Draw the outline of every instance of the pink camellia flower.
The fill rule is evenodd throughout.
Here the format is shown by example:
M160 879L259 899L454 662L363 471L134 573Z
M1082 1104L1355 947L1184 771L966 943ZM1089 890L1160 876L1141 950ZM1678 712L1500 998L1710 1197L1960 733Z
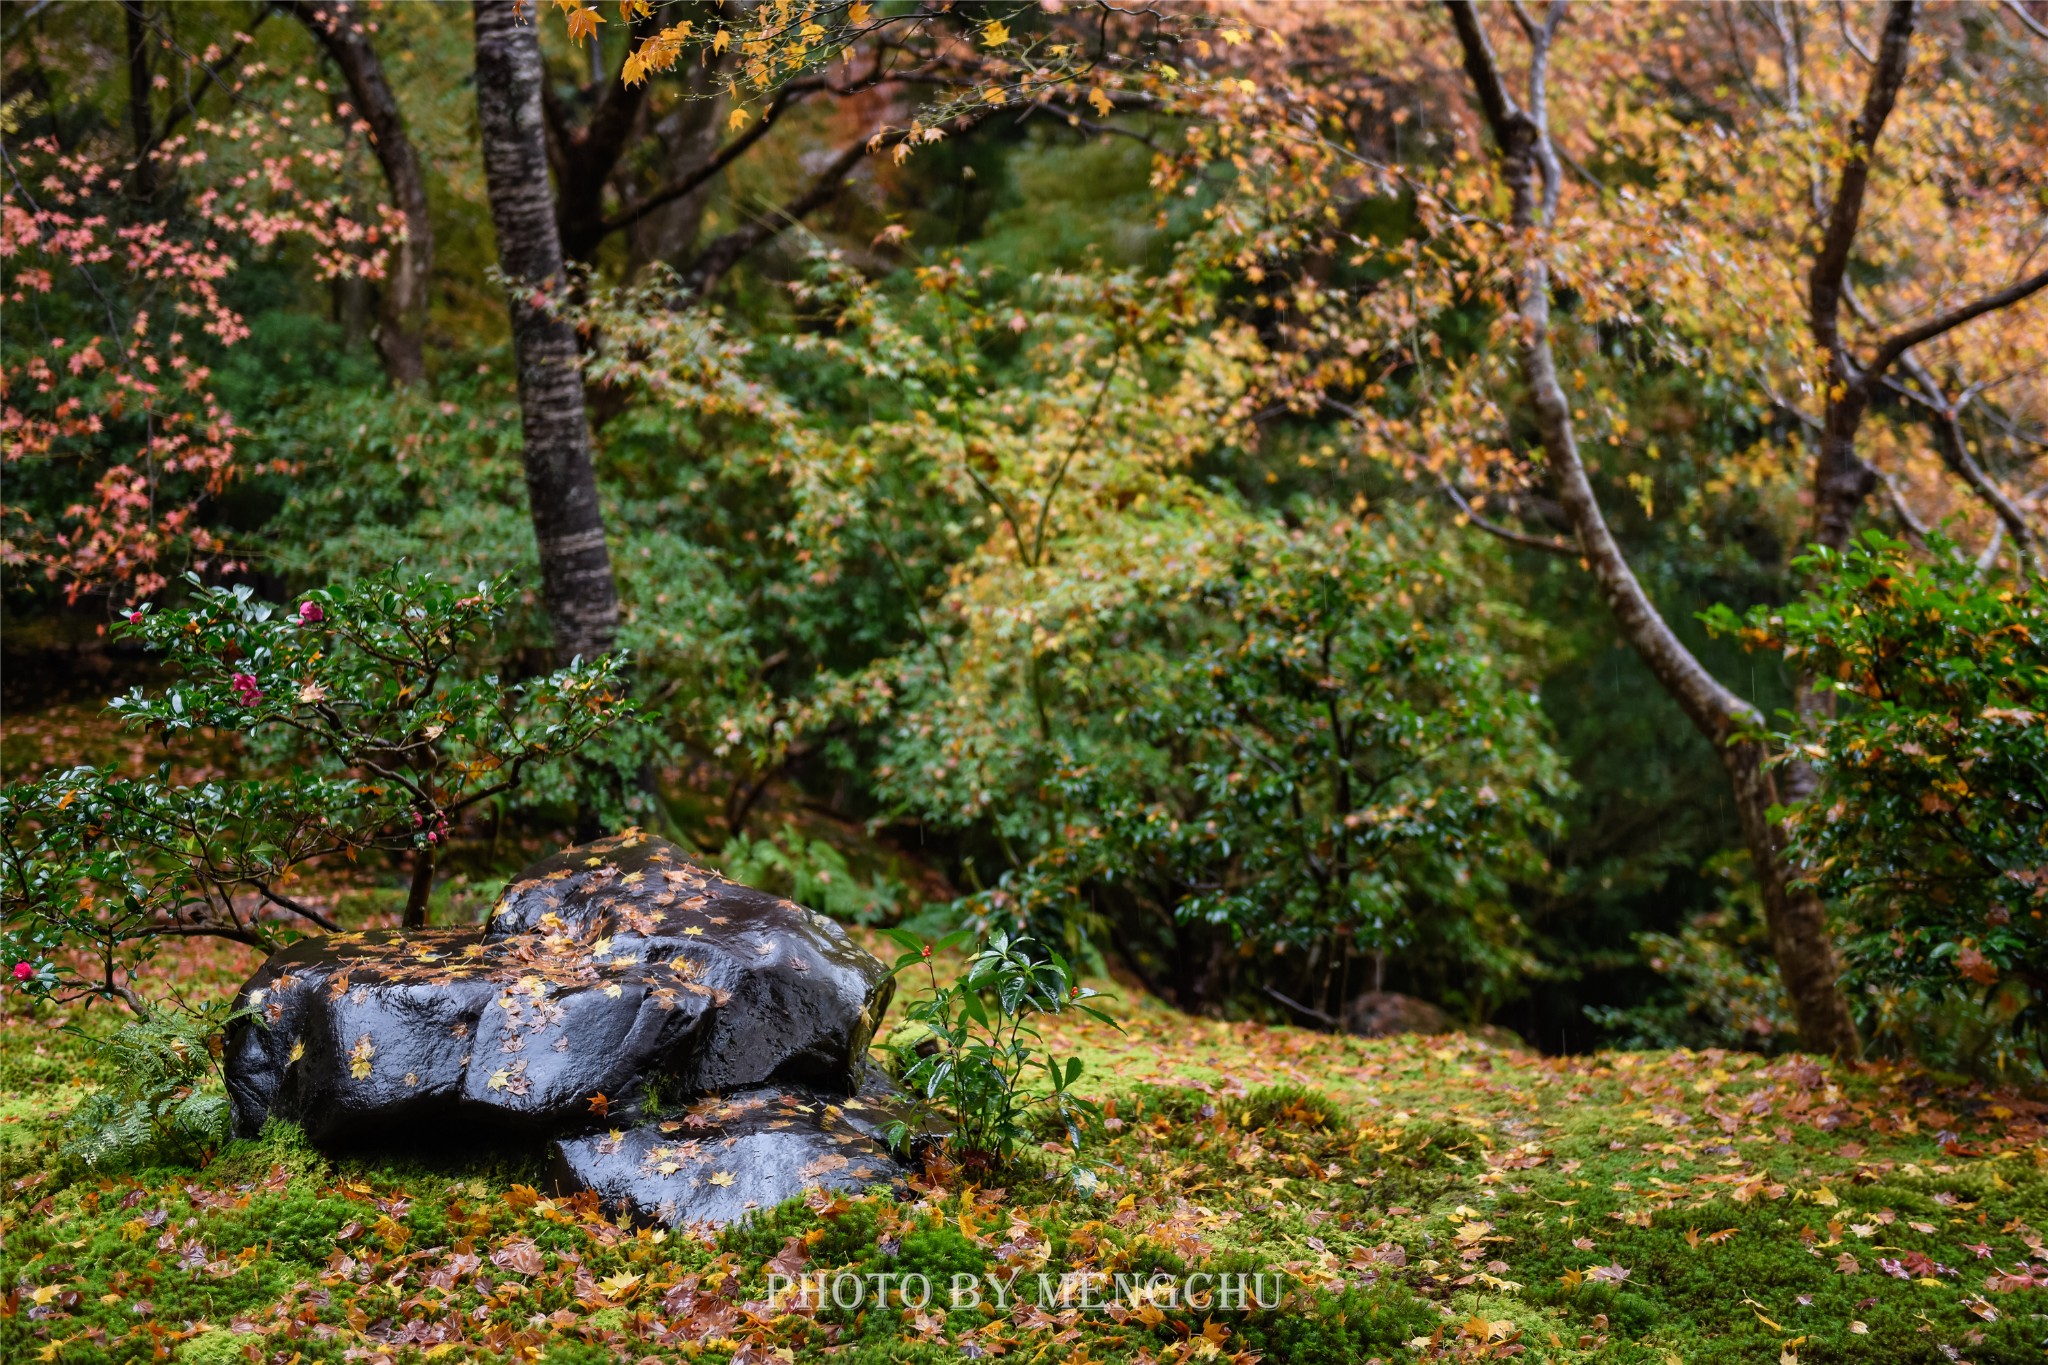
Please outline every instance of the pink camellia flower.
M139 610L132 610L126 614L128 622L132 625L140 625L144 618L143 613Z
M301 603L298 614L301 624L309 626L318 624L324 620L324 610L316 603L309 600Z
M35 974L35 970L31 963L24 961L18 961L13 968L13 976L18 981L25 981L29 979Z
M253 707L264 695L253 676L246 673L235 673L231 681L231 687L243 705Z

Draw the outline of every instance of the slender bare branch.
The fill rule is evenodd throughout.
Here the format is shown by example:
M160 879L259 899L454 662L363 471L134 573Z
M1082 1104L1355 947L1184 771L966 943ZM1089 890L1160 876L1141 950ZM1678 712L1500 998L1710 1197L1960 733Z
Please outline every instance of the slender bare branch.
M1901 365L1913 382L1912 387L1887 379L1887 387L1925 408L1934 418L1938 449L1946 466L1991 510L2004 531L2012 537L2023 572L2039 573L2038 538L2022 512L1970 453L1960 414L1969 400L1970 393L1951 403L1928 368L1910 351L1902 357Z
M1938 337L1979 317L2022 301L2048 287L2048 270L2043 270L2020 280L2004 289L1978 298L1897 333L1883 342L1863 372L1873 380L1881 376L1910 348Z
M2048 41L2048 27L2033 17L2019 0L2002 0L2004 10L2013 16L2031 33L2044 41Z
M1875 147L1893 108L1909 63L1909 47L1916 19L1914 0L1892 0L1876 65L1866 91L1863 107L1851 131L1851 148L1841 174L1809 277L1809 303L1811 323L1818 345L1832 357L1841 354L1840 313L1843 282L1861 219Z
M1859 39L1851 28L1845 0L1836 0L1835 8L1840 32L1842 37L1851 50L1867 64L1874 64L1876 59L1866 45Z

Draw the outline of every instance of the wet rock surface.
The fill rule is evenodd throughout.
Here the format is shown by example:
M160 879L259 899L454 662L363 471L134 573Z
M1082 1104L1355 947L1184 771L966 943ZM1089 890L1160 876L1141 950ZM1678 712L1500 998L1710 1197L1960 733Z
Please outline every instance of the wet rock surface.
M304 941L270 958L237 997L252 1016L229 1032L226 1072L238 1133L252 1136L271 1115L298 1122L317 1143L404 1143L411 1132L440 1141L571 1140L556 1152L563 1171L603 1175L639 1208L671 1207L673 1222L724 1221L820 1182L835 1188L893 1178L901 1171L860 1120L879 1081L863 1059L893 986L882 967L831 921L785 899L737 885L691 862L677 845L632 832L545 858L509 883L483 929L347 932ZM658 1148L683 1126L699 1126L703 1106L739 1105L714 1122L733 1162L694 1184L654 1167L660 1186L630 1186L612 1158Z
M553 1141L550 1150L552 1180L558 1193L595 1189L608 1213L672 1226L692 1222L723 1224L813 1190L858 1191L899 1182L905 1172L881 1136L891 1120L907 1117L885 1077L871 1070L867 1084L853 1096L823 1094L797 1085L756 1087L703 1099L633 1125Z

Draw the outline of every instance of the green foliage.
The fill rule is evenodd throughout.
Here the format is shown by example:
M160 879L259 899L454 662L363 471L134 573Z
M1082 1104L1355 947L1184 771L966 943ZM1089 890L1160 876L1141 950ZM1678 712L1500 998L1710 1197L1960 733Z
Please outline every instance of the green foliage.
M889 934L907 949L892 971L895 976L922 966L928 977L929 993L905 1006L905 1018L917 1028L914 1040L895 1045L902 1080L923 1102L938 1106L952 1123L948 1152L963 1169L987 1175L1003 1169L1030 1134L1026 1118L1042 1106L1057 1117L1075 1149L1080 1146L1082 1123L1099 1117L1099 1106L1072 1090L1083 1070L1079 1057L1058 1058L1045 1049L1034 1018L1071 1010L1106 1023L1114 1022L1088 1002L1101 994L1076 982L1066 961L1056 953L1042 956L1033 942L997 931L976 947L954 980L941 984L932 960L932 946L901 930ZM910 1133L909 1123L894 1123L889 1140L901 1145ZM936 946L945 949L966 938L958 933Z
M844 921L868 925L896 919L899 913L903 887L884 873L863 882L838 847L825 838L806 838L797 825L785 825L779 837L751 837L743 833L735 836L720 853L719 864L725 875L738 882L791 898L808 907Z
M1727 854L1709 863L1722 881L1720 905L1694 915L1676 934L1644 933L1635 938L1651 969L1670 982L1669 994L1636 1007L1589 1007L1588 1015L1628 1047L1714 1047L1776 1050L1796 1037L1796 1029L1770 949L1767 930L1745 854Z
M1094 599L1092 612L1071 611L1056 646L1035 655L1021 644L973 665L915 678L891 746L883 787L920 812L959 825L985 807L1020 865L973 903L986 924L1021 924L1048 935L1096 925L1120 943L1144 945L1160 976L1181 983L1183 1005L1229 998L1245 952L1334 1012L1389 959L1480 1017L1520 988L1530 960L1513 888L1544 876L1534 839L1548 824L1545 793L1564 784L1532 695L1498 663L1493 640L1517 625L1477 606L1470 572L1418 545L1318 523L1296 530L1217 514L1229 532L1168 524L1145 538L1159 558L1116 584L1077 571L1071 588Z
M506 682L486 663L505 582L486 582L467 593L437 580L394 571L307 594L292 611L277 608L243 587L194 587L191 606L131 610L115 633L160 651L180 679L158 691L137 688L111 704L118 717L171 743L203 731L246 738L265 775L191 781L165 764L151 777L127 777L115 768L77 768L0 789L0 854L5 866L0 945L19 982L40 995L69 989L119 994L118 970L133 971L166 937L203 934L274 946L281 918L332 927L325 915L289 894L289 879L309 862L382 850L410 852L414 864L413 903L423 914L435 860L466 810L517 789L530 768L574 754L626 714L618 657L583 662L527 682ZM62 949L87 953L83 966Z
M1376 1357L1392 1359L1415 1337L1428 1337L1442 1322L1435 1307L1398 1287L1334 1291L1301 1291L1280 1310L1254 1313L1232 1320L1233 1344L1269 1360L1329 1363L1364 1360ZM1267 1275L1268 1283L1279 1277L1263 1262L1239 1265L1237 1273Z
M110 1036L93 1040L93 1050L106 1080L69 1116L62 1153L98 1170L190 1159L226 1141L230 1123L229 1101L221 1086L219 1057L223 1031L233 1017L224 1005L187 1009L159 1005L142 1008Z
M2048 864L2043 864L2044 812L2048 812L2048 593L2036 579L2008 587L1985 580L1944 541L1933 539L1925 556L1872 530L1839 556L1823 551L1802 562L1818 583L1807 597L1778 609L1715 613L1712 623L1758 647L1780 651L1812 672L1829 706L1791 724L1792 761L1811 764L1820 781L1813 799L1784 814L1793 846L1817 886L1841 905L1850 971L1874 1001L1873 1031L1897 1044L1913 1044L1915 1021L1967 999L2012 1039L2048 1057ZM2010 1057L2010 1046L1993 1045L1989 1061Z

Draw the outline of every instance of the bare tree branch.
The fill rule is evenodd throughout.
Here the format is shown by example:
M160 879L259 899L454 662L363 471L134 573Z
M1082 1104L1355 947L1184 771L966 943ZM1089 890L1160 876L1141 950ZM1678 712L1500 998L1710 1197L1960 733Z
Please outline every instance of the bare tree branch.
M1959 416L1970 395L1951 403L1931 373L1920 360L1909 352L1902 357L1902 367L1913 381L1914 388L1887 379L1889 388L1926 408L1935 418L1937 445L1945 464L1993 513L1997 521L2013 539L2022 571L2039 574L2038 540L2022 512L1970 454Z
M1892 0L1877 61L1862 109L1851 131L1851 150L1840 176L1819 249L1809 275L1809 310L1817 344L1833 357L1841 352L1840 313L1843 280L1861 220L1875 146L1893 109L1908 66L1910 41L1916 17L1914 0Z
M822 80L791 81L779 90L773 102L751 126L719 148L712 156L683 176L635 201L604 220L602 227L606 234L625 228L664 206L686 196L722 172L769 132L782 111L811 93L826 88Z
M2018 0L2003 0L2003 8L2020 22L2033 35L2048 42L2048 27L2044 27L2042 23L2034 18Z
M1867 64L1874 64L1876 58L1855 34L1851 28L1845 0L1836 0L1835 8L1841 35L1847 45Z
M834 199L864 156L900 145L912 136L911 130L903 129L844 146L801 192L752 221L714 238L683 273L683 287L676 302L681 305L703 296L744 257ZM989 118L990 110L980 109L961 114L938 128L945 136L960 136Z
M1467 521L1476 528L1506 543L1574 560L1582 558L1579 546L1563 539L1539 536L1520 531L1489 519L1476 508L1468 497L1441 471L1429 467L1428 472L1440 491ZM1323 407L1362 424L1366 416L1350 404L1325 396L1322 400Z
M2019 302L2048 287L2048 269L2021 280L1996 293L1984 296L1899 332L1882 343L1863 373L1873 380L1881 376L1910 348L1940 336L1976 318Z

